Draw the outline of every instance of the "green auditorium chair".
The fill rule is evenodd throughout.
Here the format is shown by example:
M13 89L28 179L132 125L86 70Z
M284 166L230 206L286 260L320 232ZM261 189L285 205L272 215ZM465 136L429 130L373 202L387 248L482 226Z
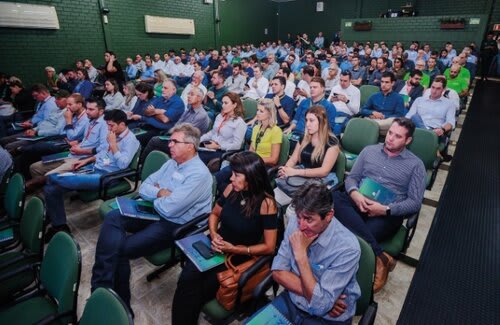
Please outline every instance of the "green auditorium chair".
M141 170L141 181L145 180L152 174L157 171L170 159L168 155L160 151L155 150L149 153L145 160ZM101 219L102 219L112 210L117 208L115 197L104 202L100 205L99 212ZM138 197L138 193L135 191L124 196L132 198Z
M244 120L247 122L253 119L255 116L256 115L258 102L256 100L249 98L247 98L243 100L243 106L245 111L244 114Z
M377 123L369 119L357 118L352 118L348 123L341 139L341 146L347 160L346 167L346 171L350 171L358 155L366 146L378 143L379 131L379 127Z
M438 141L439 143L438 137L433 131L419 128L417 128L414 133L412 142L408 145L408 149L422 160L426 169L426 186L429 191L432 187L437 173L439 163L439 159L437 153L439 146Z
M84 190L78 191L78 198L84 202L91 202L99 199L106 200L110 198L133 192L137 189L140 169L139 162L141 148L139 147L128 168L103 175L100 179L100 185L98 190ZM134 185L132 188L131 184L132 182Z
M42 262L26 266L14 272L0 277L0 281L5 281L13 277L19 272L33 272L39 281L35 291L24 296L0 310L0 324L31 324L38 323L48 324L55 323L76 323L77 300L81 271L81 253L78 243L68 234L64 232L58 232L49 243Z
M134 324L130 310L119 296L111 289L102 287L96 289L91 295L86 303L83 313L79 321L78 325L132 325Z
M38 262L42 260L43 252L43 243L45 208L42 200L37 197L31 197L27 203L19 227L19 238L20 248L16 247L0 250L0 275L6 274L23 266ZM33 274L29 272L24 272L4 282L0 282L0 305L11 299L11 295L15 294L18 296L22 295L22 290L26 288L35 281ZM13 227L8 225L0 228L0 233L4 234L9 233L14 234Z
M146 257L145 257L150 263L158 267L154 271L147 275L147 281L150 282L156 278L162 273L179 262L183 265L184 258L180 250L174 246L173 246ZM210 212L199 216L177 228L173 235L175 241L187 236L192 235L206 231L208 228L207 222ZM217 186L216 181L214 176L212 176L213 181L212 188L212 206L216 203Z
M25 196L25 186L24 177L20 174L16 172L9 180L3 202L5 214L0 221L0 227L13 227L14 233L15 235L13 239L2 241L0 243L0 249L18 244L18 235L20 219L23 212Z
M420 211L411 215L406 218L406 222L403 224L392 238L386 240L380 243L384 251L393 257L398 259L406 264L411 266L415 266L418 264L418 260L406 255L407 248L408 248L415 233Z
M360 92L360 107L362 108L367 102L370 96L380 91L380 89L378 86L370 85L363 85L359 88Z

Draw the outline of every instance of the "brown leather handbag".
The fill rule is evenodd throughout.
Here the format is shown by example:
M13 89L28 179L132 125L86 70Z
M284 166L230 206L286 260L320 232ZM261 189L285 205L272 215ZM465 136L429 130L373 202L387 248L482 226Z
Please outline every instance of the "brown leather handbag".
M217 292L216 297L217 301L228 311L233 309L236 304L238 289L238 283L241 276L245 271L255 264L259 257L253 257L249 260L236 266L231 262L234 254L226 255L225 263L227 270L218 273L217 276L220 286ZM242 303L250 299L255 288L270 272L270 267L269 263L267 263L250 278L242 289L241 292L240 302Z

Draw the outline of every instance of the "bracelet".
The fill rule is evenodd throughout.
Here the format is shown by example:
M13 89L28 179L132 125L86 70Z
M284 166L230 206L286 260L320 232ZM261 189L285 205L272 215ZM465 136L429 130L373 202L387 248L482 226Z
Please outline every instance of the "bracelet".
M247 254L250 255L251 255L250 250L250 246L247 246Z

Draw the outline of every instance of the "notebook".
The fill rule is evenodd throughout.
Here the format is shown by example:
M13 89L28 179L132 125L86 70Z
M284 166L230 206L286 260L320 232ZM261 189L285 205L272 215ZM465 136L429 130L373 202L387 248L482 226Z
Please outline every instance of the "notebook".
M121 215L132 218L156 221L160 220L160 216L154 209L153 202L148 201L136 200L124 197L117 197L116 200L117 206L120 211Z
M224 254L214 253L212 257L208 259L204 258L192 245L200 241L202 241L207 247L211 246L210 240L204 233L201 233L186 237L182 239L174 241L176 244L187 257L193 262L200 272L206 271L224 263Z
M3 242L11 240L14 238L13 228L11 227L12 228L8 228L1 230L0 231L0 243Z
M132 130L133 134L136 136L138 136L146 133L147 131L144 130L140 128L135 128L133 129Z
M358 156L358 155L352 153L344 152L345 155L347 160L356 160Z
M47 138L44 136L34 136L32 137L17 137L17 140L19 140L32 141L33 142L41 140Z
M17 131L24 130L24 129L21 125L21 123L17 122L13 123L11 123L11 125L13 129L13 130Z
M370 178L367 177L362 180L359 188L359 192L368 198L376 201L384 205L391 203L396 199L396 195L394 192L380 184Z
M270 303L251 317L250 320L243 324L247 325L293 325L275 306Z
M46 164L48 163L60 161L65 159L69 157L70 152L69 151L66 151L62 152L49 155L44 156L43 155L41 159L42 163Z

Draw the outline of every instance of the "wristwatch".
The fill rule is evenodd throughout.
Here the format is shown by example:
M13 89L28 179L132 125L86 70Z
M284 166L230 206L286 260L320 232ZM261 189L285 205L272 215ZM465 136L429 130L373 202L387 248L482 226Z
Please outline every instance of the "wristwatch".
M278 106L275 107L278 109L278 110L284 108L280 105Z
M386 208L386 216L389 217L391 216L391 209L388 205Z
M350 100L349 99L344 103L349 104Z

